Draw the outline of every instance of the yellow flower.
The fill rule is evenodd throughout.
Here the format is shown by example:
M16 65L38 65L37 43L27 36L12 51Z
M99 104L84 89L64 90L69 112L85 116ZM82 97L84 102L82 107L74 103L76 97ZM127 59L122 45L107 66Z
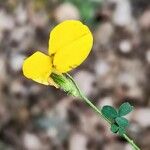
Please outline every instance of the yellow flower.
M44 53L38 51L26 59L25 60L23 64L23 73L26 77L35 81L42 84L49 85L52 81L50 77L51 72L59 73L57 74L65 73L73 69L79 65L85 60L89 53L92 47L93 43L93 38L91 33L89 29L86 25L83 25L80 21L74 20L68 20L59 24L51 31L50 35L48 53L50 55L42 54Z

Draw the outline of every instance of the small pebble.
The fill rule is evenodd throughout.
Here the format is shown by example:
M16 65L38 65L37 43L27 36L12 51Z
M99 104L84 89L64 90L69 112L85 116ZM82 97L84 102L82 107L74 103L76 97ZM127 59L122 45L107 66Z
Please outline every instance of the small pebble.
M82 92L83 90L83 94L84 93L88 96L92 94L94 89L93 85L95 81L95 78L93 74L87 71L81 71L77 72L74 76L75 81L76 81L79 86L81 90Z
M14 28L15 24L15 22L12 16L8 14L4 11L3 10L2 8L0 11L0 31L7 30L12 30Z
M139 23L142 29L150 29L150 18L149 20L150 16L150 9L145 11L144 12L140 17L139 19Z
M107 75L110 70L110 66L106 61L102 60L98 60L97 62L96 60L95 68L96 74L102 77L106 75Z
M58 7L56 9L54 13L55 14L55 18L57 22L61 22L65 20L71 20L69 19L79 20L80 18L79 12L77 8L71 3L64 3L62 4Z
M107 46L107 45L110 41L113 35L114 31L113 25L111 23L107 22L100 24L96 31L94 35L96 44L99 45L99 44Z
M25 58L25 56L21 54L15 54L13 55L12 55L9 61L10 61L10 65L11 69L15 72L20 71L22 68L23 62Z
M116 4L117 4L116 7L115 12L114 10L113 18L112 18L115 25L123 27L126 26L130 25L132 21L132 14L130 2L129 0L118 0Z
M106 105L109 105L114 107L113 101L112 97L103 97L105 98L100 98L99 100L99 104L98 104L101 108Z
M145 54L147 62L150 64L150 50L147 50L147 52Z
M84 134L80 133L75 133L70 137L69 146L69 150L87 150L87 138Z
M39 150L43 149L43 148L42 144L40 140L35 134L30 133L26 133L23 135L23 139L24 145L26 148L26 149L31 150Z
M137 122L138 123L140 123L138 124L144 128L149 127L150 127L150 118L149 120L150 113L150 109L148 108L138 108L140 109L135 109L135 110L132 114L132 118L131 116L132 120L133 120Z
M25 24L27 20L27 12L25 8L24 9L23 5L19 5L16 9L15 12L16 22L21 25Z
M132 48L131 42L128 40L124 40L120 42L119 47L120 51L123 53L127 53L131 52Z

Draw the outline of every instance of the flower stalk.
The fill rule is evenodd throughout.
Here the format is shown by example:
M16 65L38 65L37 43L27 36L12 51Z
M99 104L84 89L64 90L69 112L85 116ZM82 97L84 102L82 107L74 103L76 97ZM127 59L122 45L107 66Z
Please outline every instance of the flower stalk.
M111 126L111 121L105 117L102 113L101 109L96 107L81 91L77 85L72 77L68 74L59 75L54 73L53 74L52 72L51 77L58 86L68 94L81 99L89 106L100 116ZM134 150L140 150L140 149L137 145L127 134L123 134L122 137L131 145Z

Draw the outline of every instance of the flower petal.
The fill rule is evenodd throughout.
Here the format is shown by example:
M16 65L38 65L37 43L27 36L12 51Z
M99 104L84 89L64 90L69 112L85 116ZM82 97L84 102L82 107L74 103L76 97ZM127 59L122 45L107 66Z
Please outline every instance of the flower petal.
M53 64L57 71L64 73L67 72L81 64L86 58L88 55L92 47L93 42L93 38L91 33L88 27L84 25L79 21L71 20L67 20L69 21L64 21L64 22L56 26L52 31L50 35L49 46L49 53L50 55L54 54L54 59Z
M32 55L26 59L25 60L23 64L23 73L26 77L35 81L42 84L48 85L49 83L48 84L48 79L52 71L52 59L48 56L38 51L36 52Z

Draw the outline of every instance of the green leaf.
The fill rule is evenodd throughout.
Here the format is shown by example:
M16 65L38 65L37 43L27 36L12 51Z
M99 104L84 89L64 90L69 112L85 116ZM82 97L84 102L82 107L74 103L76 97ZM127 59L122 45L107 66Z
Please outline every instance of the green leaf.
M120 116L124 116L131 112L133 110L133 106L132 106L127 102L124 103L120 106L118 111L119 115Z
M118 125L122 127L127 127L129 124L128 120L126 118L122 117L117 117L115 120Z
M118 135L119 134L121 136L126 133L126 132L125 128L121 127L119 127Z
M111 126L111 130L113 133L117 133L119 128L116 124L112 124Z
M104 106L102 109L102 114L107 118L111 120L115 119L118 115L117 111L115 110L116 109L111 106Z

